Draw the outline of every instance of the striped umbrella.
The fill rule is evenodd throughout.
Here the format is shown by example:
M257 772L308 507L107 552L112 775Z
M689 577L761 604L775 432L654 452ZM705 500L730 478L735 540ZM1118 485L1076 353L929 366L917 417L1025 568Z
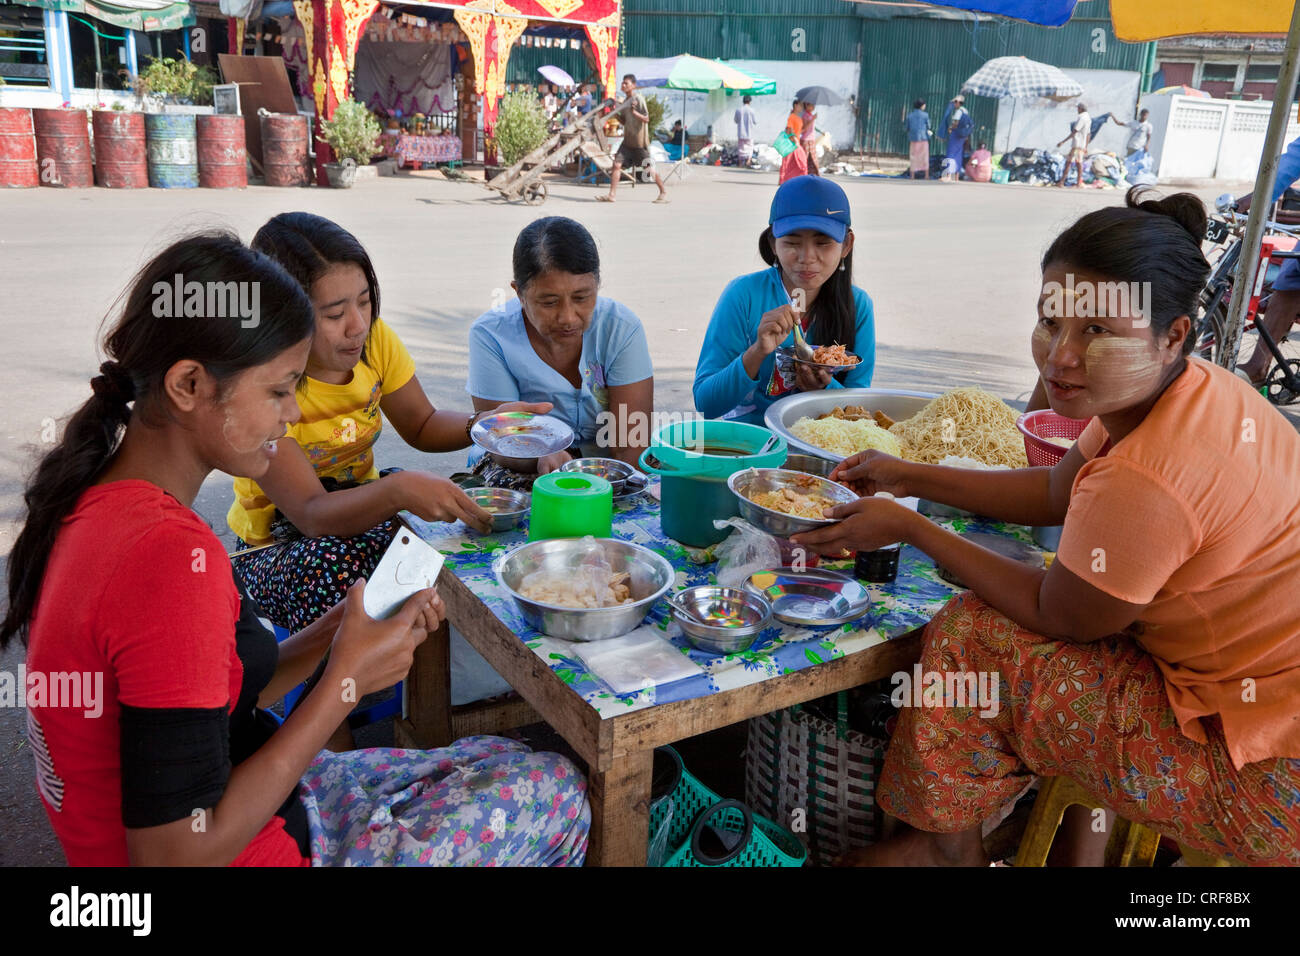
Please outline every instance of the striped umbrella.
M1209 98L1210 94L1204 91L1185 85L1175 85L1164 87L1154 91L1152 95L1169 94L1175 94L1188 96Z
M1020 56L1005 56L989 60L966 81L962 88L962 93L997 98L1009 97L1020 98L1046 98L1060 101L1080 96L1083 92L1082 86L1056 67Z

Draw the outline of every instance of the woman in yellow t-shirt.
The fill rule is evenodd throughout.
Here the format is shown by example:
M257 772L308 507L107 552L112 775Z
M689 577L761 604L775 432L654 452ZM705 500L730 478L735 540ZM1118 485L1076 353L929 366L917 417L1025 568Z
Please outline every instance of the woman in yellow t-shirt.
M409 446L425 452L448 452L466 448L475 413L434 410L416 376L412 359L395 332L379 318L379 288L371 260L359 241L335 222L298 211L274 216L256 233L251 246L280 263L310 293L316 324L305 380L297 396L302 416L276 445L270 468L259 481L237 477L227 523L239 538L239 549L280 542L239 560L238 568L250 594L273 622L294 631L317 619L343 598L351 583L372 573L396 529L396 513L404 509L430 521L463 521L480 532L489 529L490 516L449 479L419 471L378 472L372 450L382 428L381 411ZM552 405L511 402L499 409L545 413Z

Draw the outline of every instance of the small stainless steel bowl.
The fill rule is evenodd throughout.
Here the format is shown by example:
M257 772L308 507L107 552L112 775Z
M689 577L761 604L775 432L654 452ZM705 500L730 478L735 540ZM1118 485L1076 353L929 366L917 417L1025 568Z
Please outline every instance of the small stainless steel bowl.
M518 412L507 412L488 415L479 419L470 430L471 441L486 451L493 460L512 471L527 474L535 473L540 458L569 447L573 439L572 429L563 421L553 416Z
M604 557L614 572L627 571L630 575L628 583L633 600L632 604L603 608L570 608L533 601L521 595L518 590L526 576L539 570L567 573L573 571L588 553L590 542L585 539L574 538L536 541L518 547L495 562L493 568L499 584L515 600L527 623L551 637L575 641L598 641L622 636L637 628L675 581L672 565L663 556L640 545L617 539L592 539L602 548Z
M747 650L760 632L770 624L772 615L771 606L763 597L745 590L708 585L687 588L670 596L668 601L673 617L690 643L698 649L718 654L724 654Z
M618 497L629 491L636 490L644 486L644 475L625 462L616 459L591 457L572 460L561 466L560 471L578 472L602 477L610 483L613 496ZM635 480L639 475L641 480Z
M531 494L522 491L500 488L483 487L463 489L468 497L477 504L490 512L492 516L491 528L494 533L507 531L518 527L529 513L531 505Z
M775 490L786 485L805 492L819 493L838 505L858 501L858 496L849 489L819 476L783 469L748 469L731 475L727 485L738 500L738 509L741 516L757 527L779 537L787 538L794 534L835 523L833 519L798 517L760 506L747 496L751 490Z
M790 453L782 467L786 470L815 475L825 478L829 477L838 462L815 456L798 453Z

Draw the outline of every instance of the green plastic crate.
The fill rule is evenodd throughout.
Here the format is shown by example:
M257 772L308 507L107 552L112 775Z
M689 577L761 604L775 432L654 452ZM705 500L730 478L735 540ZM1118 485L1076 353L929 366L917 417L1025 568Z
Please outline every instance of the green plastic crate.
M738 833L744 830L744 812L734 805L712 810L723 800L685 769L680 757L672 747L663 747L681 769L681 780L668 798L661 799L652 805L650 812L650 832L652 836L659 831L671 805L672 816L668 824L667 850L663 867L802 867L806 861L807 852L795 835L779 825L757 814L751 813L753 824L749 841L740 853L725 863L712 864L699 861L692 852L691 837L697 821L702 814L709 812L712 828Z

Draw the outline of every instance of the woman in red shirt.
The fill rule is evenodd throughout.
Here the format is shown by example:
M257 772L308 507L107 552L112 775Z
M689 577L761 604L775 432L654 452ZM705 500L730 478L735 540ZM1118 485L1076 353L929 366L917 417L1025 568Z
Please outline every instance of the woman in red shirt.
M143 267L104 346L110 358L91 382L94 394L70 417L61 442L43 458L24 495L29 513L8 561L9 606L0 629L0 647L18 635L27 645L28 737L35 755L39 793L69 861L73 865L196 864L302 865L309 862L574 862L583 855L588 814L582 780L565 761L492 738L472 738L444 751L318 752L360 697L404 679L416 647L443 618L443 605L434 588L414 594L391 619L374 621L362 611L363 581L323 617L278 646L237 590L221 543L190 507L211 470L255 478L265 473L286 426L300 416L294 392L304 374L313 331L313 307L298 282L273 261L226 234L206 234L176 242ZM328 651L323 677L280 728L262 710L312 673ZM472 805L466 821L500 805L499 829L462 828L457 803ZM382 804L412 832L354 825ZM466 788L463 775L480 771L497 789ZM402 807L382 789L397 784L416 795ZM232 308L236 300L254 305L251 314ZM444 783L457 774L457 800Z

